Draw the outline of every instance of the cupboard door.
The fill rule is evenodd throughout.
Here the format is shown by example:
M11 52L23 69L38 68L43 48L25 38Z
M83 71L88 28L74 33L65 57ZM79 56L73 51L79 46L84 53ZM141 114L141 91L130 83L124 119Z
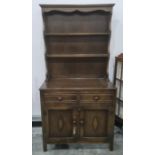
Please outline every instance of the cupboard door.
M106 137L107 135L108 116L108 111L105 109L83 109L80 113L80 126L81 124L80 131L80 136L83 137L93 138L94 137Z
M72 111L70 110L49 110L48 116L49 122L49 137L72 137Z
M72 109L68 108L66 109L50 109L48 110L47 119L46 117L48 124L47 122L47 126L48 132L47 130L48 136L48 141L51 142L56 142L58 139L58 142L60 137L62 140L62 142L71 141L75 139L77 132L77 128L76 111Z

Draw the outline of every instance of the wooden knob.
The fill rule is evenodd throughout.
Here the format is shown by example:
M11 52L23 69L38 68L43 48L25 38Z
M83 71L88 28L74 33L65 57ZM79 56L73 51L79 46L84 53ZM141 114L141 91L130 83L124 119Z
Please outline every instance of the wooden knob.
M73 120L73 124L76 124L77 123L76 120Z
M80 124L84 124L84 121L82 120L80 120Z
M60 101L64 100L63 99L63 97L59 96L57 99Z
M73 127L73 135L76 136L76 129L77 131L76 127Z
M101 98L98 96L93 96L93 99L97 101L98 100Z
M81 108L78 108L79 113L81 110Z

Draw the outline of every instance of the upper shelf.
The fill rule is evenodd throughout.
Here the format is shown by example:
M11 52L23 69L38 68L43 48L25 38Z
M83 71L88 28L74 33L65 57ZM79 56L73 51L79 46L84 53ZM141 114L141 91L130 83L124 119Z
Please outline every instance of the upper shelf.
M109 56L109 54L47 54L46 57L49 58L98 58L105 57L105 58Z
M103 32L99 33L100 32L96 33L49 33L45 32L44 35L47 36L104 36L112 34L110 32L106 32L102 33Z

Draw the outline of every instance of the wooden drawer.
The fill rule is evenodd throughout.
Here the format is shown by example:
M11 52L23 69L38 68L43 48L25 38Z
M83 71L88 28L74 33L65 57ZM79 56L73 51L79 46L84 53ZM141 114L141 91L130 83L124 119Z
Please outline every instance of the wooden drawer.
M113 94L84 94L80 96L80 101L82 102L86 102L89 103L87 102L92 103L99 103L107 101L110 102L108 101L113 101Z
M107 94L81 94L83 93L79 94L53 94L48 93L44 94L44 96L45 102L56 103L67 103L76 102L85 103L83 102L88 103L96 103L107 102L105 101L109 102L112 102L113 100L113 95L112 93L110 94L111 93Z
M77 100L77 96L74 94L44 94L44 98L46 103L50 103L48 102L53 103L65 103L76 102Z

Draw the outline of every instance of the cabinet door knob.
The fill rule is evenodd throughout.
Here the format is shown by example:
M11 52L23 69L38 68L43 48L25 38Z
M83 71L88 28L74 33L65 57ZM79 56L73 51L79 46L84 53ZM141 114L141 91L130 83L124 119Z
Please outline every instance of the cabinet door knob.
M76 136L77 132L77 130L75 126L73 128L73 136Z
M80 123L81 125L85 123L84 122L83 120L80 120Z
M64 100L63 99L63 97L59 96L57 99L60 101Z
M100 99L100 97L98 96L93 96L93 99L96 101Z

